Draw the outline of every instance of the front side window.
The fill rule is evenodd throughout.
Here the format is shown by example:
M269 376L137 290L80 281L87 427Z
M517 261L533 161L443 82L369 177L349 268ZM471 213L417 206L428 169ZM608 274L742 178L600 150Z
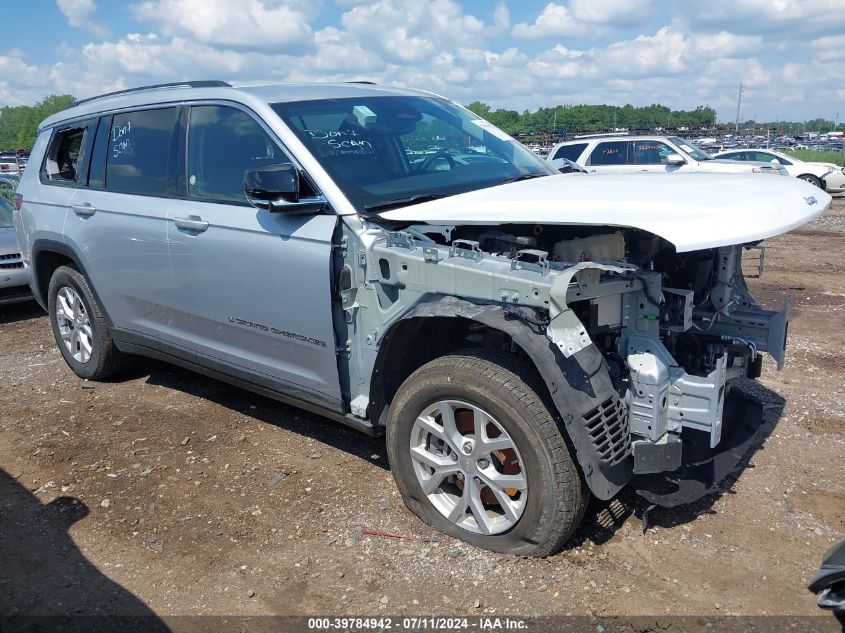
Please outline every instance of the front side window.
M47 153L42 171L42 176L46 181L72 183L78 181L86 130L85 126L58 130L54 135Z
M753 161L754 160L764 162L772 162L773 160L783 165L791 165L790 162L776 155L765 152L750 152Z
M107 151L106 177L106 190L117 192L157 196L168 196L171 191L171 150L178 111L175 107L116 114L112 119Z
M690 141L677 137L669 137L668 140L675 144L688 155L693 159L697 161L712 160L713 158L711 155Z
M592 152L589 159L589 164L598 166L605 165L624 165L628 164L627 156L629 141L619 141L617 142L603 142L598 144Z
M667 164L667 156L676 152L663 142L647 140L645 141L633 141L631 149L633 157L633 163L639 165L663 165Z
M742 161L746 160L744 152L735 152L727 154L719 155L718 158L722 160L727 160Z
M243 187L244 173L247 169L275 163L289 162L274 141L254 119L243 111L231 107L219 106L194 106L191 110L188 143L187 177L189 197L213 201L246 203Z
M485 188L517 179L556 174L556 170L496 127L446 100L432 97L402 96L381 96L271 104L274 110L298 137L356 207L363 210L402 204L412 197L417 201Z
M558 159L563 158L571 161L576 162L587 146L587 143L576 143L574 144L561 146L555 153L552 159Z

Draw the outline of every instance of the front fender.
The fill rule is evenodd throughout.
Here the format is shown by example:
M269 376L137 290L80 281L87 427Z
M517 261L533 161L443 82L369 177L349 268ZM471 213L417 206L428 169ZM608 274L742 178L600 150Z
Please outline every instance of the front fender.
M547 388L592 494L603 500L611 498L629 481L633 473L630 438L625 405L613 385L604 358L592 342L567 358L545 333L509 313L499 304L473 302L451 296L433 295L423 300L392 324L387 336L396 324L408 319L453 317L471 320L507 334L524 352L534 365Z

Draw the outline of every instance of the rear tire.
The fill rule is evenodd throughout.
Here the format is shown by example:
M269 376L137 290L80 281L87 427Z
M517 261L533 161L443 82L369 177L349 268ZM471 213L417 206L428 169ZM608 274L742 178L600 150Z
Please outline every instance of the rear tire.
M426 523L447 534L481 548L516 555L547 556L561 549L580 523L590 497L553 415L541 398L542 389L531 370L511 355L483 350L466 350L433 360L416 371L400 387L389 409L386 434L388 458L398 487L406 506ZM445 420L449 421L458 435L450 434ZM509 440L513 447L496 450L488 447L506 446Z
M52 329L60 351L68 365L79 377L97 381L106 379L124 370L131 363L131 358L118 350L111 339L102 309L95 297L85 276L71 266L61 266L54 271L48 287L48 310Z
M816 186L816 187L823 188L820 179L815 176L811 174L803 174L798 176L798 178Z

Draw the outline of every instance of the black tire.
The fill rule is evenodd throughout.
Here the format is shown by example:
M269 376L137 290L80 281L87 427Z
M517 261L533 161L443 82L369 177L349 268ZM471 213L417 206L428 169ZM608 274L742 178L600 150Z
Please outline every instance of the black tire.
M815 176L811 174L803 174L798 176L798 178L816 186L816 187L823 188L820 179Z
M132 359L118 350L111 339L102 309L95 297L85 276L70 266L61 266L54 271L48 287L48 308L51 325L58 347L69 367L81 378L98 381L106 379L117 374L126 369ZM92 335L91 339L92 349L90 358L85 362L80 362L72 356L60 334L56 306L58 292L65 287L71 287L80 297L91 324Z
M482 548L515 555L545 556L555 553L565 544L582 520L589 498L589 492L575 464L559 427L540 395L542 391L531 370L511 355L483 350L465 350L432 360L413 373L398 390L388 413L386 436L388 457L393 475L406 506L427 524L449 535ZM415 419L428 406L447 399L459 400L478 406L491 414L512 438L524 463L528 485L528 496L522 516L509 530L500 534L486 535L472 532L455 524L437 510L422 490L410 458L410 441Z

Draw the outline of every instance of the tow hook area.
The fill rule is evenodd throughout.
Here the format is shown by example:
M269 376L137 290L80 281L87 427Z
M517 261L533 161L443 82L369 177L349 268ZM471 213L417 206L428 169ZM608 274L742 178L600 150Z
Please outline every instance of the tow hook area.
M653 443L669 444L663 439L667 432L677 436L683 428L691 428L709 433L711 449L716 446L721 438L728 355L724 354L717 360L715 369L706 376L692 376L684 371L660 342L646 337L632 336L628 340L626 361L630 371L630 384L627 396L631 432Z

